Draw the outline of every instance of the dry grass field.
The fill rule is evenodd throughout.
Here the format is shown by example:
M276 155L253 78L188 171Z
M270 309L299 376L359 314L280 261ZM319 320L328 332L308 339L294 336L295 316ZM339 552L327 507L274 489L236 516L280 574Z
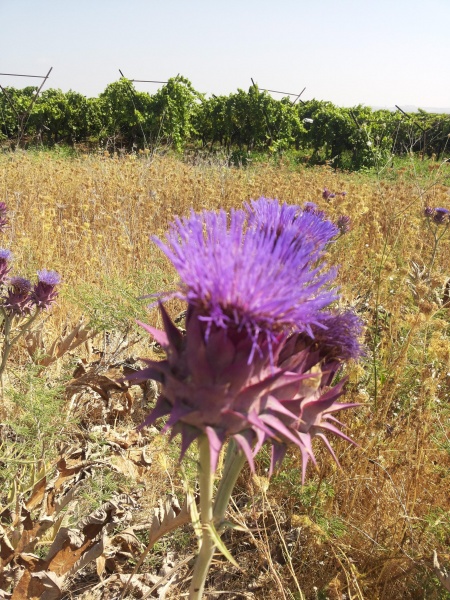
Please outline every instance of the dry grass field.
M139 357L159 353L133 321L137 318L157 325L158 317L139 296L173 289L177 276L149 236L163 236L172 217L194 210L239 207L243 201L264 196L291 203L315 202L333 220L348 214L352 229L329 247L327 261L338 266L342 305L354 308L364 321L367 352L361 363L345 365L349 380L345 399L362 405L343 417L347 434L357 441L357 448L337 438L331 440L343 470L318 446L318 470L310 466L305 486L301 485L300 458L293 449L267 486L268 456L259 458L255 478L246 469L238 482L229 518L249 528L227 531L223 540L243 570L239 571L218 554L207 583L207 598L342 600L440 600L450 598L431 567L435 549L442 565L450 565L450 305L444 289L450 274L450 229L440 240L430 273L435 238L423 214L425 206L450 208L450 165L410 159L396 169L381 169L378 174L345 174L323 167L307 169L286 164L260 163L239 170L218 159L193 163L168 156L82 156L70 159L56 154L20 152L0 155L0 200L7 204L10 224L0 244L14 253L13 274L34 278L37 269L55 269L64 278L58 302L13 349L3 381L0 414L0 523L15 553L7 568L30 569L32 553L43 561L57 536L68 535L66 527L86 533L83 520L122 493L123 506L110 510L108 527L94 531L104 540L101 550L95 551L98 537L73 551L73 561L60 549L69 547L65 537L50 566L60 577L55 598L118 598L149 540L159 501L183 501L187 482L194 486L194 453L179 467L177 439L170 443L154 429L134 431L154 401L155 388L116 383ZM195 533L181 509L178 528L169 527L175 516L167 507L159 512L158 527L170 523L137 569L124 597L186 598L191 570L187 558L196 551ZM22 597L5 574L0 599ZM345 193L327 201L321 195L324 188ZM178 301L167 302L173 316L184 309ZM151 591L164 574L171 585ZM4 559L10 550L0 536L0 556ZM42 532L43 514L51 525Z

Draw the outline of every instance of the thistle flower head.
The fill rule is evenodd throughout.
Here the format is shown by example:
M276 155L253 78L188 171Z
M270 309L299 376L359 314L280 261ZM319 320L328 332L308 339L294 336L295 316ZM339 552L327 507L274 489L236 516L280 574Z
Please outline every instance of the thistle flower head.
M10 261L12 257L12 254L10 250L6 249L0 248L0 260L5 261Z
M58 291L56 287L61 281L60 275L54 271L49 271L45 270L38 271L38 283L35 285L31 295L32 302L40 309L46 309L55 301L58 295Z
M9 286L17 292L30 292L32 287L31 283L28 279L18 276L15 277L11 277L9 280Z
M439 224L443 224L449 222L450 218L450 210L440 207L436 207L434 210L434 214L433 219L435 223Z
M49 271L44 269L39 271L38 272L38 278L39 282L43 283L50 286L55 286L61 282L61 276L55 271Z
M325 219L325 212L320 210L316 204L312 202L305 202L303 206L303 211L309 213L311 213L322 219Z
M335 198L336 194L332 192L326 187L324 187L322 194L323 199L327 200Z
M0 248L0 284L5 282L6 276L10 270L9 263L11 261L12 255L11 251L6 249Z
M301 246L308 252L322 251L326 245L339 233L336 227L330 220L326 220L323 212L317 210L317 206L309 202L312 206L307 209L294 205L281 204L276 200L262 198L243 205L248 214L248 222L250 227L254 226L267 231L268 227L278 235L290 232L293 238L293 243L297 250ZM292 248L288 247L290 253ZM309 260L312 261L312 255Z
M342 312L335 310L322 311L320 325L314 325L312 328L313 339L305 341L309 346L317 350L320 354L322 360L330 361L331 360L346 361L352 359L358 359L363 352L360 342L360 338L362 333L362 324L359 318L356 314L350 311Z
M24 315L30 312L30 293L32 286L31 282L29 280L22 277L11 277L8 283L8 289L6 297L4 298L3 305L9 314Z
M426 207L424 211L424 215L428 218L432 219L434 223L438 225L443 224L450 222L450 210L440 207Z
M211 470L215 470L219 452L226 439L233 437L253 468L253 458L266 441L272 445L272 470L281 460L288 444L295 443L302 452L304 473L308 460L315 460L311 444L312 436L320 436L334 457L325 433L331 432L348 439L335 425L334 413L354 405L336 403L337 398L343 393L343 381L330 389L330 383L341 362L359 355L359 345L353 338L361 332L358 317L324 310L336 296L329 288L335 271L320 269L321 248L337 229L329 222L295 207L280 204L275 200L261 199L246 206L246 211L232 211L229 220L224 212L205 212L174 221L165 241L155 240L177 269L181 281L177 295L187 301L186 331L183 335L173 324L161 303L160 308L164 325L163 331L141 324L164 348L167 358L162 361L146 361L146 368L128 378L135 381L154 379L162 383L162 392L154 409L145 421L146 425L165 415L169 417L165 427L173 435L182 434L181 454L200 434L206 434L210 444ZM316 228L311 236L311 224L314 217Z
M339 230L341 235L343 235L349 231L350 230L350 226L351 220L349 216L346 215L342 215L337 218L336 224Z
M336 293L324 287L334 279L335 270L322 272L320 268L312 266L311 253L314 242L301 243L301 230L298 226L285 227L280 234L277 218L270 221L264 229L255 225L255 220L241 210L232 210L229 220L225 211L196 213L192 212L190 217L177 220L172 224L165 243L155 237L155 242L166 254L177 270L181 280L177 297L182 298L202 312L201 319L222 328L231 326L245 330L255 341L260 331L271 337L282 331L289 331L293 328L300 330L309 330L310 324L315 322L317 313L336 298ZM321 236L328 240L328 234L322 232L335 232L334 226L328 222L316 222L316 240ZM316 261L320 257L316 251L313 257ZM277 293L272 289L277 285Z

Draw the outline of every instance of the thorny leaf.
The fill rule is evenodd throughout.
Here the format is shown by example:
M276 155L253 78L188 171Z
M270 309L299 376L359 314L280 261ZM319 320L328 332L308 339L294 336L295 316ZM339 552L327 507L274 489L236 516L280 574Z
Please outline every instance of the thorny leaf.
M191 500L187 497L181 509L177 499L174 495L169 494L164 502L160 499L157 507L153 509L150 523L138 526L134 530L146 530L149 526L149 541L145 550L141 555L136 565L132 574L128 576L128 581L131 582L131 578L135 576L138 570L144 561L148 553L156 542L165 535L169 533L182 525L189 523L191 519L191 512L189 506ZM128 588L127 582L122 592L122 598L124 597Z
M123 514L136 507L135 501L129 495L123 494L112 500L106 502L85 518L80 521L77 528L61 527L47 554L45 559L29 560L13 593L12 600L17 600L21 598L41 598L45 600L55 600L61 596L62 586L65 580L90 562L96 560L103 554L105 534L120 523ZM24 555L16 556L16 563L23 567Z
M65 354L71 352L84 343L96 336L97 332L84 324L82 318L70 331L56 338L47 349L43 339L43 328L28 331L25 335L25 339L27 350L32 359L38 354L37 364L41 366L46 367L55 362Z
M165 501L159 500L157 508L153 509L152 518L150 522L149 535L149 544L153 545L162 537L168 533L181 526L190 522L190 514L187 499L181 508L175 495L169 494Z
M106 466L104 462L96 460L87 460L82 458L87 452L83 449L75 449L62 456L52 468L42 470L27 499L15 486L12 506L6 507L0 512L0 586L5 590L13 586L12 600L23 598L41 598L49 600L60 597L62 583L69 576L102 554L104 550L104 540L107 532L130 518L130 510L137 505L129 495L122 495L108 502L79 522L77 526L72 528L62 527L63 518L71 513L61 513L74 499L79 488L92 474L93 469ZM31 554L39 541L53 527L53 541L44 559Z

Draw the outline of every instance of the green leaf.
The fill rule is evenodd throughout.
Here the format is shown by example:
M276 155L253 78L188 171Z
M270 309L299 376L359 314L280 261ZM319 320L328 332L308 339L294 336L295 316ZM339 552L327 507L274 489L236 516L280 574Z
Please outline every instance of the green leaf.
M237 531L247 532L250 530L246 527L229 521L222 521L220 524L220 528L230 528Z
M232 556L221 539L218 533L213 524L209 523L206 526L213 540L216 547L230 563L237 568L242 571L242 570L236 561Z

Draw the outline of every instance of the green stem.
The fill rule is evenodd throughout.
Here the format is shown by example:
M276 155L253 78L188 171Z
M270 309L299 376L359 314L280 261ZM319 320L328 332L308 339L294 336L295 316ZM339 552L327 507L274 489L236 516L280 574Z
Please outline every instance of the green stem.
M229 441L222 478L218 488L214 505L212 500L213 488L213 475L210 469L210 455L208 439L203 435L199 440L199 477L200 499L200 519L202 526L202 541L200 551L197 557L190 589L189 600L201 600L206 578L215 551L215 544L211 534L210 526L213 524L219 534L223 526L224 517L233 489L246 460L244 453L238 450L234 441Z
M216 529L220 531L225 513L229 503L230 498L238 477L245 463L246 459L244 453L237 449L235 442L232 438L228 445L223 475L216 494L216 498L214 504L213 514L216 525Z
M202 538L200 550L195 563L193 575L189 592L189 600L201 600L207 575L213 556L215 547L210 528L213 521L213 482L214 476L211 471L210 462L210 451L208 437L204 434L198 438L199 462L199 481L200 503L200 520L202 528Z

